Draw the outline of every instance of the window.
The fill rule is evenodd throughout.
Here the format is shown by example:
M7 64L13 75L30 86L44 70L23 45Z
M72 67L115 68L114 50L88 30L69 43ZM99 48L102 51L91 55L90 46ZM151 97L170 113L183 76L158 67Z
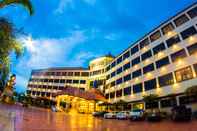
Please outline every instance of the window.
M141 56L137 57L131 61L132 65L133 66L140 63L140 57Z
M191 18L193 18L197 16L197 7L194 7L194 8L187 12Z
M111 68L112 68L116 65L115 61L111 64Z
M197 52L197 43L196 43L192 45L187 47L187 49L190 55L196 54Z
M108 99L110 98L108 93L107 95L106 93L105 98Z
M190 27L180 33L183 39L186 39L191 36L197 34L197 32L194 26L193 26L191 27Z
M117 69L117 74L120 74L122 71L122 67L121 67Z
M116 93L116 97L121 97L122 95L122 88L121 90L117 90Z
M72 80L66 80L66 83L72 83Z
M61 78L60 83L65 83L65 81L66 80L62 79Z
M80 91L85 91L85 88L80 88L79 87Z
M143 61L147 59L152 56L151 50L148 51L143 54L142 53L141 59L142 57L142 61Z
M159 30L157 31L150 36L151 43L152 42L153 42L161 37L160 31Z
M115 86L115 81L114 81L112 82L111 83L111 87Z
M122 83L122 78L120 78L116 80L116 85L118 85Z
M187 96L183 96L179 97L180 105L191 104L192 103L196 103L197 101L197 95L185 95Z
M137 45L132 48L131 49L131 55L132 55L139 51L138 45Z
M169 64L170 62L168 56L166 57L161 59L157 61L156 62L156 67L157 69Z
M165 108L163 107L169 107L176 106L176 98L172 98L174 97L166 99L160 101L161 103L161 107Z
M174 20L175 24L177 27L180 26L190 20L189 19L185 14L182 15L178 17L178 18Z
M130 52L128 50L123 56L123 60L124 60L130 56Z
M115 76L116 75L115 71L111 73L111 78Z
M157 84L156 83L156 79L152 79L152 80L145 81L144 84L145 91L155 89Z
M110 75L107 75L106 78L107 80L110 79Z
M133 93L136 94L134 93L139 93L143 91L143 88L142 83L137 84L133 85Z
M79 82L79 80L73 80L73 84L78 84Z
M130 68L130 62L129 62L123 66L123 69L124 71Z
M180 42L180 39L178 35L176 35L172 37L167 40L166 39L166 43L168 47L169 48L174 45Z
M143 74L145 74L154 70L154 64L152 64L154 63L150 64L144 67L143 70Z
M89 76L89 73L87 72L81 72L81 76Z
M106 71L109 71L110 70L110 66L111 65L107 66Z
M54 82L55 83L59 83L59 79L55 79Z
M86 80L80 80L80 84L86 84Z
M73 72L68 72L68 76L73 76Z
M180 70L175 71L175 74L177 82L180 82L186 80L194 78L193 77L192 71L190 66L188 66L188 67L180 69Z
M74 75L76 76L80 76L80 72L75 72Z
M174 84L173 74L171 73L167 73L169 74L166 74L162 76L158 77L159 85L161 87L169 85Z
M183 49L181 50L176 52L172 54L171 55L172 62L176 62L178 60L186 57L187 56L185 50Z
M148 38L145 39L139 43L140 47L140 49L144 48L146 46L150 44L148 43L150 43Z
M132 73L132 78L135 78L141 76L141 69L137 70Z
M123 80L124 78L124 82L131 80L131 74L127 74L129 75L124 76Z
M155 55L164 50L165 50L165 46L164 43L162 43L158 45L153 48L153 51L154 55Z
M130 95L131 93L131 87L130 86L125 88L124 89L124 96Z
M111 92L110 94L110 98L112 98L112 100L115 96L115 92Z
M193 65L196 75L197 73L197 64L195 64Z
M122 61L122 56L117 59L117 64L121 63Z
M166 25L161 29L163 34L164 35L173 30L174 30L174 27L172 23L170 23Z

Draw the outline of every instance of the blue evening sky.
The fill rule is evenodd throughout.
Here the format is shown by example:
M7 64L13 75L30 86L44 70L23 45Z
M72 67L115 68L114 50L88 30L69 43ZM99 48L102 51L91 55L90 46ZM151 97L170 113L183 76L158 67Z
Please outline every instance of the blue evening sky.
M11 20L17 28L22 29L25 35L18 38L23 44L25 48L24 55L18 60L12 59L12 72L17 74L17 81L16 88L18 92L25 91L30 74L32 69L35 69L51 67L76 66L80 66L87 67L90 60L96 57L101 56L110 52L114 55L118 55L120 53L130 45L159 24L188 6L197 1L197 0L32 0L35 12L33 16L29 16L28 12L21 6L10 6L0 10L0 17L5 17Z

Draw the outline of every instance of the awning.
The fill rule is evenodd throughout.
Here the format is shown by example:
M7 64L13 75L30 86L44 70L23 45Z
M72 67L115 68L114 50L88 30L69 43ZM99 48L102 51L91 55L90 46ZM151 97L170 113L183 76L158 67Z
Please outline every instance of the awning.
M87 100L94 100L107 102L107 100L101 92L97 89L95 89L93 88L87 91L80 90L79 88L75 87L69 87L71 86L67 87L69 86L66 87L62 90L52 95L55 96L64 95L68 95L78 97L83 98Z

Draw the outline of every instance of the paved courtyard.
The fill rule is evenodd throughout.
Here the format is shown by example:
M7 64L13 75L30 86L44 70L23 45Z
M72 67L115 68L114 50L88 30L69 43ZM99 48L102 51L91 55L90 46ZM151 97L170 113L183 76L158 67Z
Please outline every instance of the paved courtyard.
M108 120L100 118L95 118L90 115L79 114L75 114L55 113L50 111L50 110L35 108L25 108L18 106L17 106L0 105L0 110L4 110L17 112L16 113L16 117L14 121L15 129L17 131L125 131L178 131L196 131L197 129L197 121L193 121L188 123L176 123L169 121L163 121L158 123L140 122L132 122L125 120ZM0 127L2 130L2 125L0 121Z

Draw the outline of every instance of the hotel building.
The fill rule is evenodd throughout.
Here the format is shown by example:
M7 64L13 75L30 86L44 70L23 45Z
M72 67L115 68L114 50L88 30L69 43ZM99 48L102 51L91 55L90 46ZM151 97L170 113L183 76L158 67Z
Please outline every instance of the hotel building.
M93 87L100 89L105 96L109 103L114 103L120 100L124 100L130 104L132 108L149 108L148 103L143 103L143 96L153 94L157 94L160 98L159 102L155 103L155 107L158 107L162 109L170 107L174 105L186 104L191 105L195 108L197 100L197 96L188 97L184 93L186 89L193 86L197 86L197 3L194 4L163 23L136 42L132 43L130 47L114 58L111 56L105 56L91 61L88 69L78 68L54 68L43 70L36 70L32 71L32 75L29 82L27 93L34 97L37 96L49 97L55 100L51 94L63 89L67 86L78 88L82 90L89 90Z

